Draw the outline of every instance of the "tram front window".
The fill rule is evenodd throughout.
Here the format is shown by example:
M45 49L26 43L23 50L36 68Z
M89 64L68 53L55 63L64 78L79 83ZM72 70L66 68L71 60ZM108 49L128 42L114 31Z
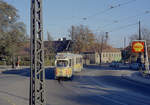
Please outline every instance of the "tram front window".
M67 67L68 63L68 61L64 60L57 60L57 67Z

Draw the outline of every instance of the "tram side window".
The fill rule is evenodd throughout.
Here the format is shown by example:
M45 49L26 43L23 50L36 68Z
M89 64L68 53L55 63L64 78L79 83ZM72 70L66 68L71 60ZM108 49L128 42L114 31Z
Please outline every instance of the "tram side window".
M76 58L76 64L78 64L78 58Z
M76 58L76 64L78 64L78 58Z
M73 60L69 59L69 64L70 68L72 65L72 61Z
M72 61L72 65L74 65L74 58Z
M82 63L82 58L80 58L80 63Z
M78 59L76 60L78 65L80 62L80 58L76 58Z

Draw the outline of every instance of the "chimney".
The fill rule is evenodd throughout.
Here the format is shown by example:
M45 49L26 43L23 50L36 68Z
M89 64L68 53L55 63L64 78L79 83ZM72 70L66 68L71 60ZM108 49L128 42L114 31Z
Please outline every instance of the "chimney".
M60 37L58 40L59 41L61 41Z
M63 37L63 41L66 41L66 39L67 38Z

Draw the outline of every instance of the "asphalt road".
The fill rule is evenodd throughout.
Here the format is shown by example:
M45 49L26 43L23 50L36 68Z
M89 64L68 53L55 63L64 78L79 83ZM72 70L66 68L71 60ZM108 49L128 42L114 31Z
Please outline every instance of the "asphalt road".
M86 68L80 73L76 73L72 81L68 80L64 80L60 82L56 80L54 80L54 70L50 68L46 69L46 91L47 105L150 105L150 86L145 84L139 83L132 81L127 80L124 78L122 78L122 75L131 73L131 71L129 70L118 69L116 70L108 67L104 67L102 68L94 66L95 67L91 66ZM1 74L0 75L0 105L28 105L29 95L29 69L23 69L21 70L12 70L6 71Z

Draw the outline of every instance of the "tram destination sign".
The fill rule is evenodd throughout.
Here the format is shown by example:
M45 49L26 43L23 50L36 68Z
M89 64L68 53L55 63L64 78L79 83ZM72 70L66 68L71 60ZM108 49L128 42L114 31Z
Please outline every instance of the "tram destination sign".
M132 52L137 53L144 52L144 47L145 41L139 40L135 40L137 41L132 41Z

